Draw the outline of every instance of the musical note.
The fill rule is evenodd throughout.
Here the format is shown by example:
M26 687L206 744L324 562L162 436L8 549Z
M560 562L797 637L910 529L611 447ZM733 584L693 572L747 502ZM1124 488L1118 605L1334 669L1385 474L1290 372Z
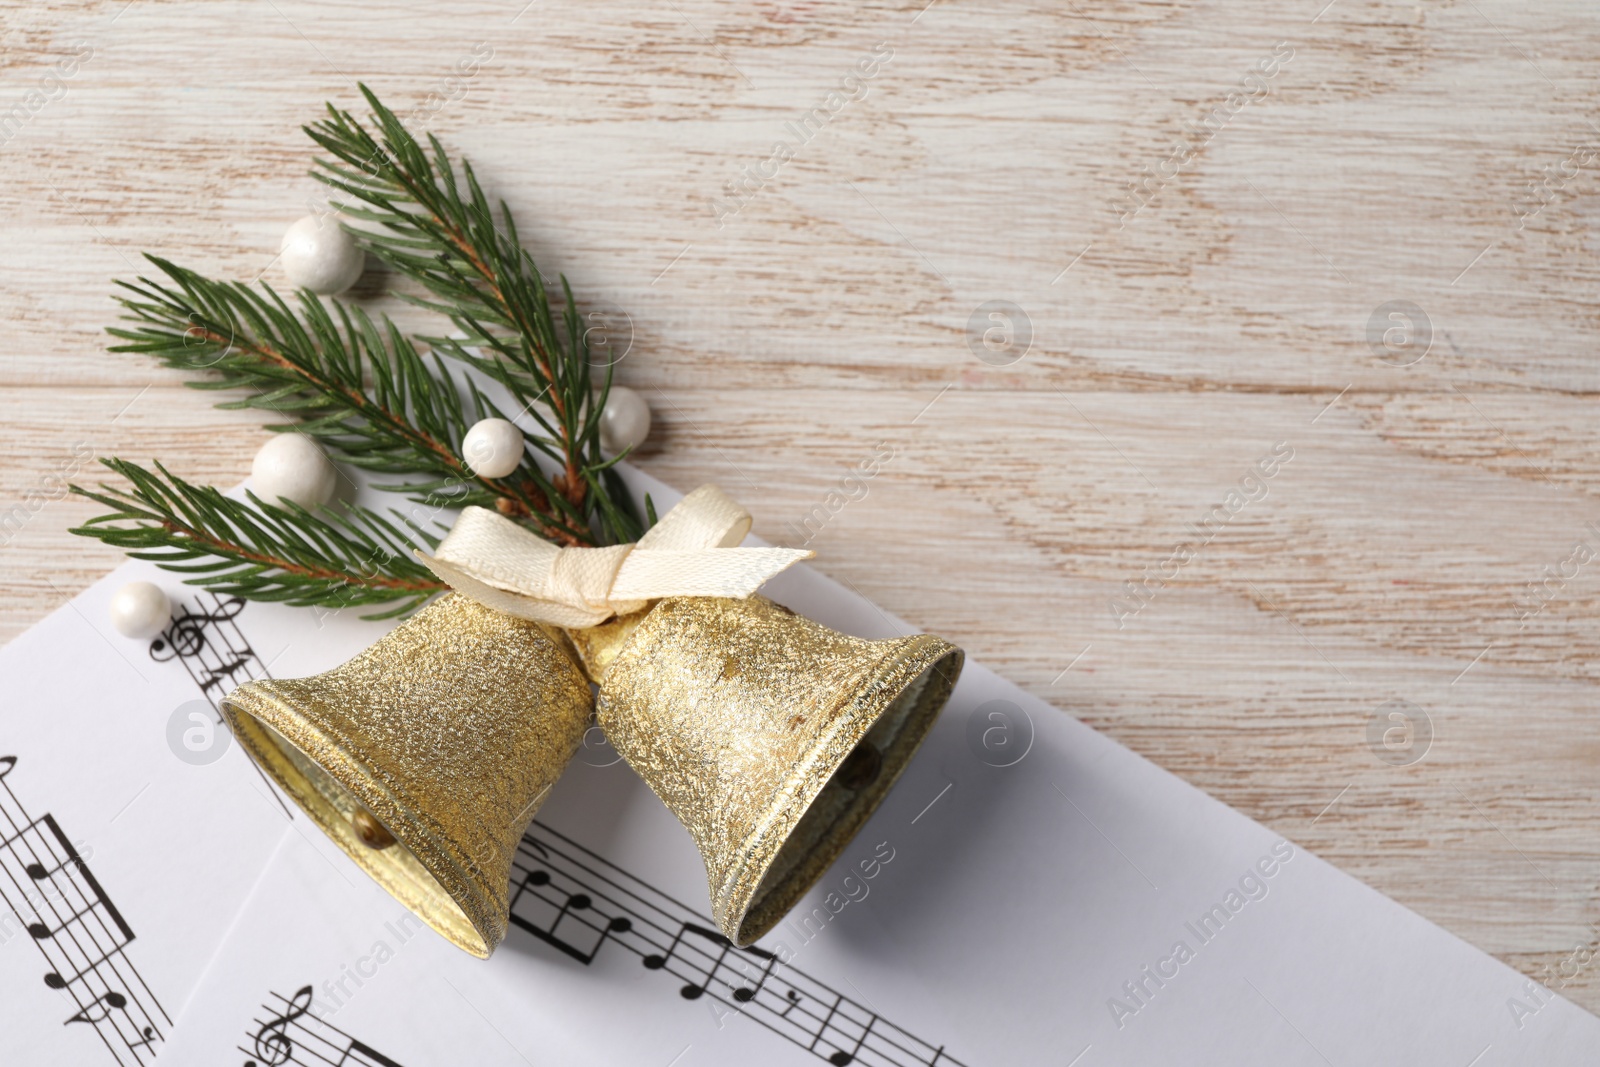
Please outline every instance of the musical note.
M741 1003L747 1003L754 1000L764 986L778 961L778 956L753 946L744 950L759 959L765 959L765 964L760 977L753 987L743 986L734 989L732 994L735 1000ZM789 990L792 995L794 990Z
M18 763L17 756L0 756L0 829L0 901L16 917L46 961L45 986L71 995L76 1010L62 1025L82 1024L94 1032L112 1057L121 1067L135 1067L152 1062L161 1034L160 1025L171 1022L124 951L135 938L131 928L52 814L31 818L12 790L10 779Z
M93 901L76 919L97 907L101 908L116 926L121 935L123 944L133 941L135 935L65 833L50 813L46 813L39 821L50 831L60 849L60 857L53 870L58 872L69 868L85 884L92 895ZM40 868L40 874L48 878L52 874L35 861L28 870L29 877L37 881L42 879L36 876L31 867Z
M339 1029L330 1022L312 1013L312 986L303 986L291 999L272 992L269 1003L261 1006L270 1019L253 1033L248 1030L255 1058L244 1060L245 1067L281 1067L287 1063L301 1067L403 1067L400 1063ZM298 1020L309 1014L315 1030ZM240 1052L252 1053L241 1047Z
M206 645L205 627L209 625L218 626L237 617L246 605L243 599L214 597L216 606L210 611L195 611L186 607L182 608L165 633L154 640L150 648L151 659L164 663L174 657L187 658L197 655Z
M123 994L113 991L100 996L87 1007L69 1018L63 1025L69 1025L73 1023L98 1023L108 1018L112 1010L126 1009L127 999ZM100 1009L99 1014L93 1014L98 1007Z
M33 881L41 881L51 877L65 868L66 865L73 861L70 857L47 869L39 862L31 862L24 867L25 872Z
M871 1033L878 1020L875 1012L849 1053L841 1049L834 1052L828 1057L830 1063L838 1067L844 1067L853 1062L860 1052L867 1038Z
M170 1019L130 957L129 947L136 938L131 925L51 812L34 817L17 797L19 755L0 754L0 913L10 930L24 929L45 963L38 971L45 986L72 999L64 1025L75 1036L63 1040L62 1062L88 1062L90 1045L103 1046L104 1056L122 1067L144 1067L154 1061ZM214 698L223 682L255 666L254 654L233 622L245 605L242 600L223 600L206 593L212 603L206 610L186 611L149 650L154 660L182 659L200 691Z
M512 923L587 965L607 940L638 957L645 969L670 974L679 981L679 996L688 1001L712 999L727 1005L734 1012L836 1067L867 1064L895 1067L962 1067L942 1046L935 1047L779 959L775 954L756 947L739 948L691 909L536 820L521 844L515 864ZM582 950L572 943L584 931L600 940Z
M598 928L600 937L586 949L556 934L557 927L572 914L590 911L593 899L584 892L566 894L554 918L545 926L539 926L515 914L517 904L528 890L551 886L551 874L544 869L536 868L529 871L520 882L512 900L512 922L583 963L590 965L610 935L628 932L633 927L630 919L621 916L605 920L598 925L585 921L580 924L591 932ZM537 898L544 902L543 896Z
M287 1031L290 1024L310 1011L313 995L313 987L309 984L300 988L288 1002L289 1011L269 1018L254 1035L255 1055L260 1058L260 1065L254 1060L246 1060L246 1067L280 1067L291 1059L295 1046Z
M843 995L839 994L829 1012L814 1036L809 1047L814 1052L817 1042L821 1040L844 999ZM848 1063L848 1059L844 1062Z
M216 688L220 691L224 682L230 683L230 689L236 672L242 671L249 665L247 659L236 657L219 665L205 668L206 672L206 677L202 684L202 689L206 691Z
M347 1062L356 1067L401 1067L400 1064L360 1041L352 1039L335 1067L346 1067ZM352 1055L360 1059L351 1059Z
M92 974L96 974L99 967L126 948L125 944L113 947L69 978L63 978L59 972L46 973L43 980L48 987L59 990L69 988ZM53 936L48 932L36 934L30 925L30 931L37 941ZM44 924L33 924L40 926Z
M701 982L689 982L680 989L680 995L685 999L693 1000L703 995L714 979L718 970L722 967L728 953L735 946L719 932L694 923L683 923L665 954L651 954L643 958L643 965L649 969L662 969L673 956L686 933L692 933L709 941L720 950Z
M83 918L94 910L95 904L90 905L70 914L53 927L43 922L29 923L26 928L30 935L36 940L42 940L54 937L62 931L82 921Z
M148 653L158 663L179 659L216 713L216 724L224 724L219 702L232 687L245 681L270 676L234 620L245 607L245 601L235 597L223 598L207 592L213 604L210 609L182 607L165 631L151 642ZM294 820L294 812L278 789L257 762L249 762L287 819Z

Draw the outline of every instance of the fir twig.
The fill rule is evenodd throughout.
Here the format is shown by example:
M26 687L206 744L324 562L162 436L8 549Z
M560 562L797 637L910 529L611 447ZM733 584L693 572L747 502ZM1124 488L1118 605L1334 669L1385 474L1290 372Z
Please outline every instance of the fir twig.
M130 482L130 490L101 485L98 492L73 485L71 490L112 510L70 531L123 549L130 557L153 561L166 570L192 575L184 580L220 594L292 604L340 607L394 604L393 609L369 617L384 618L409 612L446 587L410 553L413 541L435 546L438 539L416 524L402 520L409 532L370 509L351 506L329 507L314 514L296 505L269 504L248 493L248 502L230 498L214 488L185 482L158 463L154 472L122 459L105 459L101 463Z
M363 310L300 292L300 318L269 285L259 292L239 283L215 282L157 256L146 256L168 279L117 283L131 295L120 299L134 328L114 327L107 331L124 342L111 351L149 354L178 369L211 371L211 377L188 384L199 389L246 389L247 398L218 405L227 408L259 408L301 419L290 428L318 437L335 458L372 471L409 477L377 488L405 492L429 506L484 506L526 521L542 536L559 544L594 543L587 517L561 497L530 455L513 475L494 480L475 475L456 452L467 429L480 418L505 416L468 383L466 394L436 356L431 367L387 316L375 323Z
M435 136L425 149L364 84L360 88L371 109L376 136L350 114L328 105L328 117L304 129L333 159L318 161L317 177L350 199L340 208L346 216L380 228L352 230L364 247L393 269L421 284L433 298L410 298L412 302L448 316L460 336L424 338L437 351L468 364L503 384L535 419L546 435L531 442L558 469L551 482L562 499L592 520L603 541L636 540L643 528L612 465L621 457L604 458L600 447L599 420L611 383L611 366L595 385L586 332L566 277L561 278L563 309L559 321L551 308L542 275L519 239L512 214L503 201L493 210L469 163L455 164Z
M496 215L465 160L458 170L434 137L427 153L364 85L378 137L341 110L306 130L335 160L319 162L319 177L354 199L346 214L380 229L353 233L392 269L420 283L430 296L408 300L447 316L458 335L417 339L433 349L430 359L387 318L301 291L296 309L269 287L214 281L160 257L148 256L162 276L121 283L125 325L111 328L115 351L152 355L172 367L209 372L192 387L244 391L219 407L265 409L296 420L285 426L316 436L336 460L390 477L380 488L400 492L429 507L491 506L559 545L587 545L636 540L644 528L613 465L622 457L602 455L599 428L612 370L595 384L584 326L564 277L559 318L502 202ZM234 499L177 478L158 463L153 471L122 460L104 461L130 488L72 489L112 510L73 530L190 576L186 581L245 598L334 606L397 604L387 615L406 613L445 587L410 555L410 546L437 541L413 521L392 522L367 508L341 506L313 513L294 504ZM543 432L528 436L520 469L503 479L476 476L457 452L467 429L481 418L507 416L465 375L453 375L442 356L472 368L503 386Z

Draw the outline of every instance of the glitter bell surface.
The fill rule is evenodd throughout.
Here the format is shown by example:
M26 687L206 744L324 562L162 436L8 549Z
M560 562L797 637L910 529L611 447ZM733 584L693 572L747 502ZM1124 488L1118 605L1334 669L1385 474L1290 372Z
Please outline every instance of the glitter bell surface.
M950 695L964 660L961 650L930 634L873 642L838 633L758 596L747 599L669 598L643 613L573 637L600 684L598 719L610 742L688 828L706 864L714 919L727 938L746 946L770 930L815 882L861 828L903 770Z
M505 936L509 913L508 886L513 855L537 808L578 747L590 719L592 692L560 631L494 611L454 594L439 600L341 667L308 679L252 681L231 693L222 705L235 737L305 813L381 885L445 937L472 954L485 958Z

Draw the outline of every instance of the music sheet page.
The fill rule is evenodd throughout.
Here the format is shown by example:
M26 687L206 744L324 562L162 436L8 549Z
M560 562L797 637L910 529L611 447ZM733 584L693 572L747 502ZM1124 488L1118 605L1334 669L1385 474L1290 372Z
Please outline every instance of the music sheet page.
M163 1045L202 972L284 833L295 833L292 810L222 729L216 702L235 685L272 669L296 673L319 668L325 656L357 652L385 628L351 618L316 619L311 612L221 598L183 586L148 563L129 562L0 651L0 995L7 1008L7 1025L0 1029L0 1064L148 1064ZM121 637L108 624L108 601L117 588L133 580L154 580L180 599L165 633L147 642Z
M420 925L325 840L289 837L214 962L165 1055L173 1065L385 1065L654 1063L674 1067L715 1064L1144 1064L1588 1064L1600 1046L1600 1021L1310 854L971 662L953 700L886 803L796 910L753 949L735 949L713 932L703 868L687 833L597 736L586 745L524 838L513 879L513 930L490 962L469 958ZM897 621L811 570L795 569L768 586L773 598L836 628L875 638L902 632ZM1012 741L996 750L983 734L1002 725ZM676 495L650 484L658 508Z

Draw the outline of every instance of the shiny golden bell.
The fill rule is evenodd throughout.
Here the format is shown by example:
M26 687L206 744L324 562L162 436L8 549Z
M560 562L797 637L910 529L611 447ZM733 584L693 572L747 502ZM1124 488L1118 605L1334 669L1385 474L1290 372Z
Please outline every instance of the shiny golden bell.
M308 679L251 681L228 696L222 706L237 739L301 808L383 887L452 942L482 958L506 936L511 859L536 809L581 742L592 708L591 689L559 631L502 614L453 594L437 601L343 666Z
M819 878L883 800L947 700L962 667L963 652L931 634L871 642L838 633L758 596L747 599L669 598L640 615L573 636L600 687L598 717L608 739L691 832L707 867L714 919L723 933L738 945L748 945L770 930Z

